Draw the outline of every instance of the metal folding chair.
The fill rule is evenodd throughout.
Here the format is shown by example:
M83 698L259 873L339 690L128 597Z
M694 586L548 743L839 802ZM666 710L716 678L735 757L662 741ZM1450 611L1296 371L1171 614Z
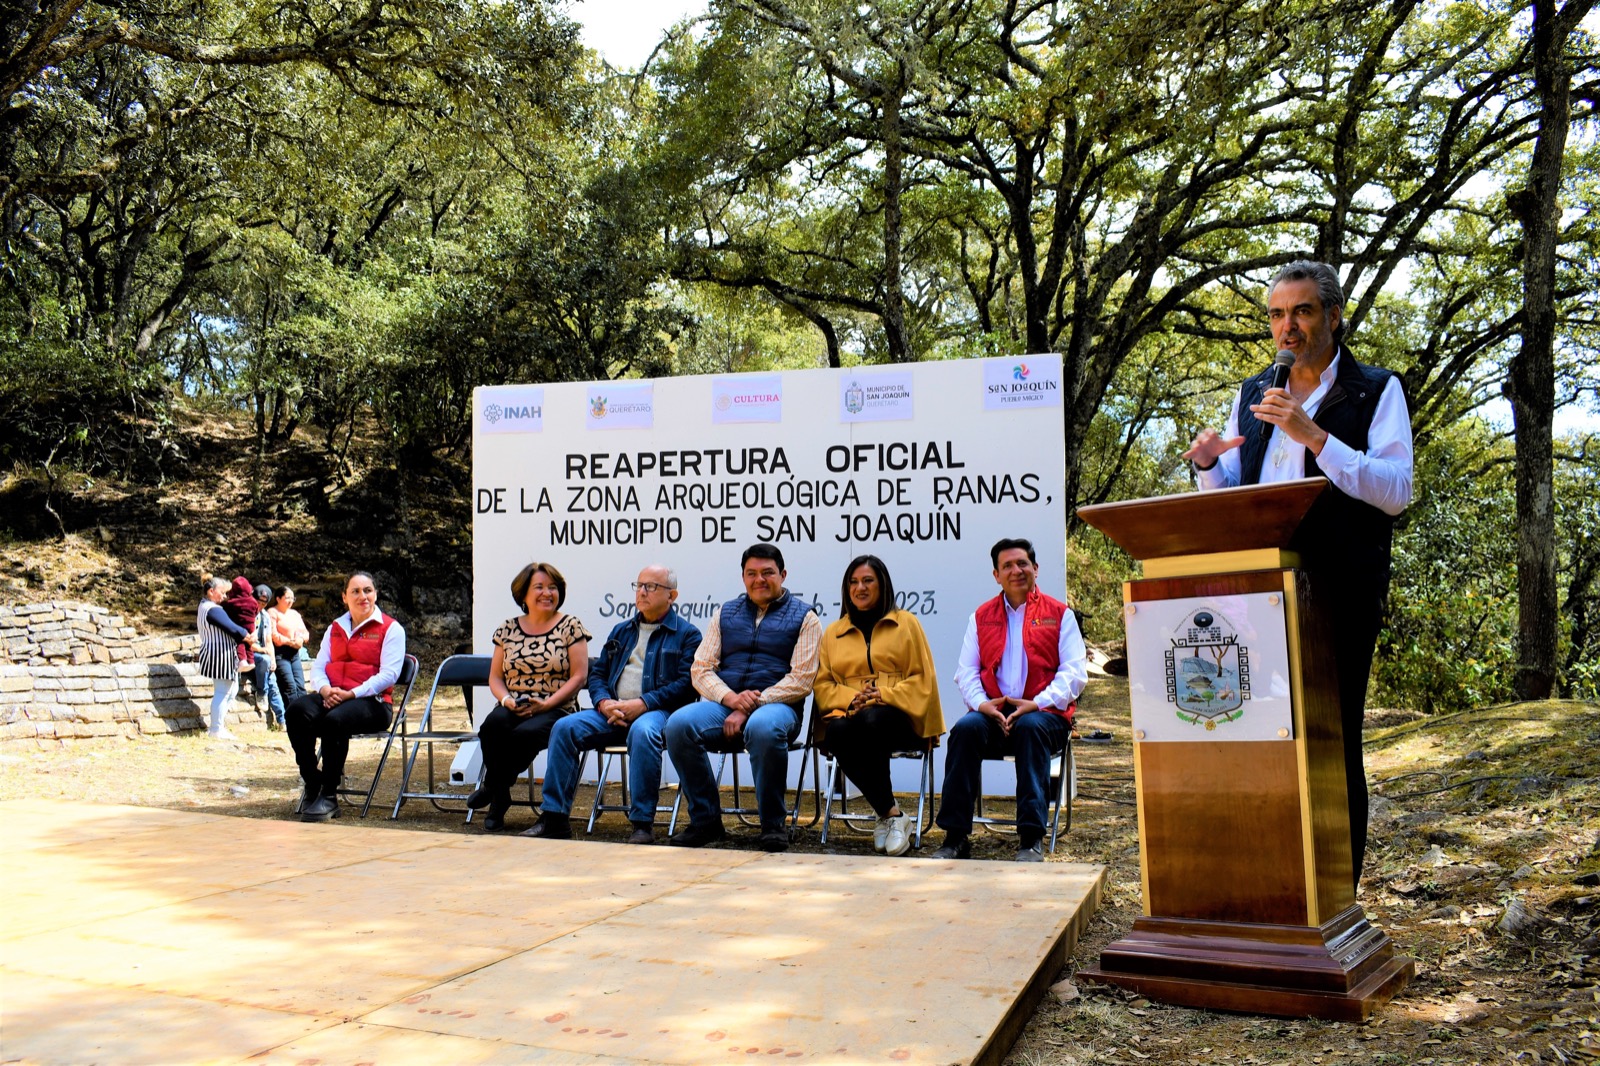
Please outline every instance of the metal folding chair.
M1072 801L1076 795L1076 769L1069 730L1061 748L1051 756L1051 781L1056 785L1049 812L1051 821L1050 852L1055 853L1063 815L1066 820L1065 830L1070 833ZM974 825L983 825L991 831L1015 834L1018 823L1015 818L987 817L983 815L983 792L980 772L980 785L975 803ZM999 759L986 759L983 761L1015 761L1014 756L1007 755Z
M426 799L438 810L450 813L466 812L469 823L474 813L464 806L468 792L444 790L453 781L439 779L435 757L435 745L459 746L477 740L473 715L472 689L488 684L492 656L457 654L446 658L438 668L418 730L402 738L411 745L399 794L390 818L396 818L407 799ZM440 690L458 689L463 691L469 729L441 729L433 722ZM424 744L427 748L427 783L425 788L413 792L410 785L419 753ZM529 778L530 806L533 800L533 785L531 772Z
M625 743L589 749L581 751L579 772L580 780L590 754L596 754L597 773L594 796L587 824L587 832L592 834L599 815L603 813L618 813L627 814L631 808L631 797L628 781L628 765L629 753ZM619 777L621 796L619 804L608 804L604 802L606 789L610 786L609 773L613 760L620 760ZM655 809L658 823L660 814L671 815L676 809L676 804L662 805L658 803Z
M820 843L827 844L832 820L839 819L851 830L871 833L876 825L876 812L854 813L849 810L848 784L839 770L837 759L830 755L823 755L827 776ZM933 752L938 746L938 738L927 738L922 747L891 753L890 759L915 759L921 761L912 844L913 848L920 848L923 834L933 823ZM836 795L839 801L839 812L833 811Z
M802 711L797 736L791 739L787 750L789 754L801 752L801 763L796 785L794 801L788 816L790 835L792 839L801 826L800 813L806 788L805 782L807 758L811 764L813 783L814 809L812 817L806 826L815 825L821 818L820 760L814 742L812 719L813 700L808 698ZM746 752L743 732L732 738L721 737L707 747L708 754L721 755L715 777L720 797L721 782L728 766L732 763L733 805L721 804L721 816L733 815L746 827L759 828L759 807L741 802L741 785L738 756ZM683 792L680 787L674 801L668 831L675 831L683 801Z
M377 739L381 738L385 741L378 765L365 789L346 786L342 779L334 794L342 801L361 796L361 818L366 816L396 737L403 734L406 722L406 707L420 667L416 656L407 653L404 658L401 671L394 687L397 694L392 706L391 723L386 730L352 735L351 741L360 738ZM344 778L350 777L347 771Z

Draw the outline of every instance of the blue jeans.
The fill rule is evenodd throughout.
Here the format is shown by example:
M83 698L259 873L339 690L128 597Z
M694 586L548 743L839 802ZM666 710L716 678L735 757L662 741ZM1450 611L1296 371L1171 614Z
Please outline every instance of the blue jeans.
M717 782L711 770L708 750L726 750L722 727L730 711L718 703L702 700L673 712L665 729L667 748L680 777L680 787L688 799L690 822L695 825L721 824L721 806ZM743 730L743 742L751 760L761 831L784 831L788 817L786 790L788 746L799 727L799 710L786 704L767 704L759 707L748 717Z
M946 831L949 842L968 838L981 782L982 759L1015 755L1017 817L1020 843L1026 847L1042 838L1046 830L1049 801L1050 759L1061 749L1071 731L1068 720L1045 710L1027 713L1014 720L1009 737L1004 735L998 722L971 709L956 722L949 732L941 804L935 823Z
M279 690L274 671L268 668L266 656L258 654L254 656L255 670L245 676L252 678L251 684L258 693L266 696L270 712L277 722L281 723L285 722L285 702Z
M298 649L280 648L276 659L275 677L282 701L291 702L305 693L303 666L299 658Z
M669 715L664 711L645 711L629 725L611 726L597 710L589 709L573 713L557 722L552 730L547 751L547 763L541 807L544 812L569 815L579 780L582 752L626 742L628 752L629 821L636 825L649 826L654 823L659 796L665 730Z

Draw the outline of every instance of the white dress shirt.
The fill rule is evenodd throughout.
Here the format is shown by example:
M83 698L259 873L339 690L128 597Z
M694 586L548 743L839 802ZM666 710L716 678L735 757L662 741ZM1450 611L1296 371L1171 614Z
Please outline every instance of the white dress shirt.
M393 621L386 632L381 651L380 665L376 674L353 689L352 693L355 698L378 696L394 686L400 675L404 660L406 643L404 629L398 621ZM319 692L322 687L332 684L327 677L327 667L331 657L332 625L322 640L316 659L311 666L309 692ZM347 612L332 623L343 629L347 637L353 635L351 615ZM362 627L380 622L383 617L381 611L375 609Z
M1368 431L1368 450L1359 452L1330 434L1317 461L1318 468L1337 489L1390 515L1397 515L1411 502L1413 487L1413 454L1411 424L1399 378L1390 378L1381 394ZM1281 428L1273 427L1258 481L1263 484L1305 478L1305 447L1289 438ZM1239 486L1241 474L1241 448L1233 448L1219 456L1215 466L1204 471L1196 467L1197 483L1202 490ZM1308 417L1314 418L1335 378L1342 352L1338 352L1321 376L1318 386L1302 405ZM1236 393L1223 436L1227 438L1238 436L1240 393Z
M1033 700L1041 708L1064 712L1082 692L1088 680L1085 646L1074 614L1069 607L1063 614L1058 630L1058 668L1050 683ZM1027 603L1013 609L1007 600L1002 599L1007 621L1007 639L995 676L1002 695L1021 699L1027 675L1027 665L1023 635L1024 619ZM975 612L969 617L954 679L968 707L974 709L990 698L982 685Z

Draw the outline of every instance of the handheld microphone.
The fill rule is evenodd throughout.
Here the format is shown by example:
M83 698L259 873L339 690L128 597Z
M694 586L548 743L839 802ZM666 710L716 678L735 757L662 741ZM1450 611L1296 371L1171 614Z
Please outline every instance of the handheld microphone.
M1267 388L1284 388L1287 383L1290 371L1295 359L1293 352L1286 350L1279 350L1275 355L1272 368L1272 375ZM1263 443L1268 440L1274 428L1273 424L1263 420L1260 424L1261 429L1260 436Z

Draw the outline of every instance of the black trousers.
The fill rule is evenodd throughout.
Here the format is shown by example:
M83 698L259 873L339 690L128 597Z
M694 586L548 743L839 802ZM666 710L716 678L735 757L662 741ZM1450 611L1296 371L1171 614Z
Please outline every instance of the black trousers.
M1369 800L1362 742L1366 691L1380 625L1387 584L1351 580L1343 583L1325 582L1321 585L1322 594L1327 595L1342 722L1354 881L1359 885L1368 835Z
M285 727L310 799L316 797L310 793L333 797L342 779L351 736L385 730L391 722L391 709L388 703L375 697L364 697L347 700L331 708L325 708L320 694L309 692L287 705L285 716ZM317 744L321 739L321 767L319 772Z
M496 707L484 720L478 731L484 765L484 785L495 802L503 807L509 805L510 790L517 778L548 745L551 732L556 722L565 715L558 710L537 713L524 717L518 716L503 707Z
M1013 721L1009 736L1004 733L999 723L975 710L968 710L949 730L942 797L935 824L946 831L946 844L960 841L969 837L981 784L982 760L1014 755L1016 778L1016 803L1019 845L1027 847L1043 838L1048 829L1050 760L1068 741L1072 724L1065 717L1043 710L1023 714Z
M891 782L890 757L893 752L920 750L924 745L908 715L898 709L882 704L872 704L852 715L823 720L821 746L836 758L845 776L858 787L879 818L884 818L895 805Z

